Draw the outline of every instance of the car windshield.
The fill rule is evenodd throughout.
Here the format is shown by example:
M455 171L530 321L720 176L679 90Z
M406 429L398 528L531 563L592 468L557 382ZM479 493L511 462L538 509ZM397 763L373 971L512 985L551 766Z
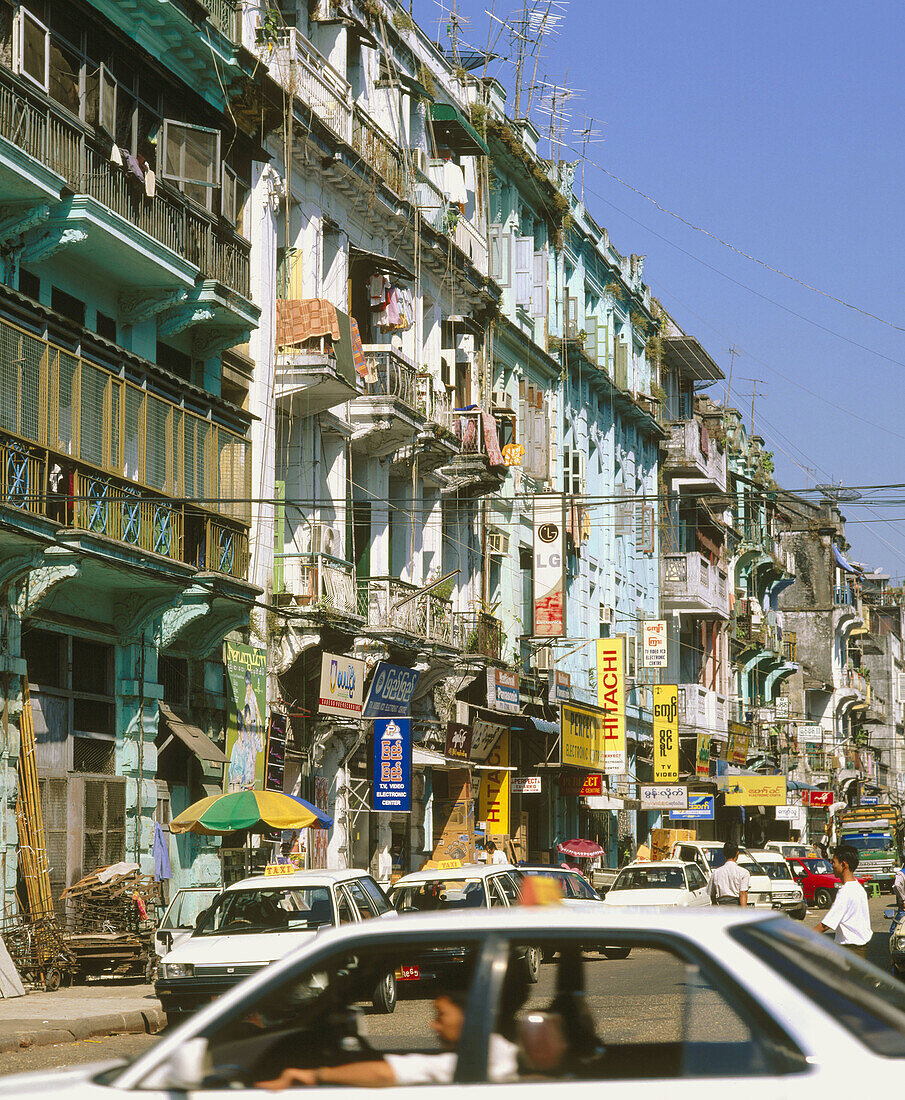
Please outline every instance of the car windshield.
M751 874L763 875L767 874L766 870L752 857L746 853L740 853L737 859L737 864L745 868Z
M210 917L195 935L210 935L258 932L302 931L335 924L329 886L316 886L274 887L229 891L220 896L214 906Z
M850 845L860 851L885 851L894 848L892 837L888 834L871 834L857 836L843 835L843 842Z
M462 878L437 879L395 887L390 891L390 900L398 912L421 912L478 907L485 907L485 896L483 882L480 878Z
M810 873L815 874L825 874L832 875L834 874L831 862L825 859L810 858L802 861Z
M209 890L183 890L179 891L168 909L159 927L165 929L193 928L198 915L204 910L208 908L219 892L217 887Z
M809 846L805 845L786 845L781 850L784 855L788 856L803 857L812 855L813 853Z
M686 886L682 868L654 867L625 868L619 875L614 883L613 890L672 889L682 889Z
M725 862L721 845L712 847L703 847L702 850L711 868L715 869L720 866Z
M770 879L775 881L782 880L790 880L792 876L787 863L779 860L774 861L764 860L760 865L761 869L768 875Z

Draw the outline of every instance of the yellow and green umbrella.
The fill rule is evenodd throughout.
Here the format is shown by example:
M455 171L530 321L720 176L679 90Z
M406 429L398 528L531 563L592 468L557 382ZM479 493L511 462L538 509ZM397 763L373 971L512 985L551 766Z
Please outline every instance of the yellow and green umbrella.
M252 790L231 792L207 797L190 806L169 823L169 827L173 833L192 832L203 835L218 835L247 830L293 830L307 828L329 829L334 822L330 816L302 799L280 792Z

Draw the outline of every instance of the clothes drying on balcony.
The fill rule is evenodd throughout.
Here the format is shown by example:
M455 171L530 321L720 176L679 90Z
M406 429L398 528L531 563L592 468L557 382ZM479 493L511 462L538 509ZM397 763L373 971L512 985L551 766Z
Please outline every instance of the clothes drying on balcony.
M834 543L832 548L835 559L837 563L842 570L856 575L860 575L862 571L851 564L839 550Z
M481 453L478 437L478 417L480 420L485 454L491 466L501 466L505 465L499 443L497 424L493 416L489 412L479 409L475 404L454 410L455 424L455 434L460 440L463 452L467 453L472 452Z
M300 344L312 338L320 336L328 336L335 340L340 339L340 329L336 307L326 299L277 299L277 346L288 346Z
M386 275L374 274L368 281L368 293L372 316L372 323L384 333L406 331L411 328L414 321L414 308L412 299L408 290L393 285Z

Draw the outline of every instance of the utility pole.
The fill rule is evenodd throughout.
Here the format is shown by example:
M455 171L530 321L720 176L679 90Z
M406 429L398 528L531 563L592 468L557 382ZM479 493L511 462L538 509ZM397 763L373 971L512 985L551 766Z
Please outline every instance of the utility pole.
M731 397L732 376L733 372L734 359L739 352L733 347L729 348L730 359L728 381L726 393L726 405L728 409L730 407Z
M755 434L754 429L754 419L755 403L757 395L757 385L767 386L769 382L756 378L751 378L745 377L745 380L752 381L752 392L751 397L752 401L751 408L751 414L749 428L749 433L752 437Z

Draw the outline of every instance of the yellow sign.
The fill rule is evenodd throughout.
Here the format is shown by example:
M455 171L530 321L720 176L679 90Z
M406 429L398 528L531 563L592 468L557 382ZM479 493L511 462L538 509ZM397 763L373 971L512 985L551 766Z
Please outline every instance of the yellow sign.
M604 770L606 774L624 774L627 770L625 713L624 638L612 638L597 640L597 679L598 705L605 713L603 720L603 746Z
M782 776L752 776L721 776L717 784L724 793L727 806L774 805L787 805L786 777Z
M501 835L510 836L510 774L508 770L491 770L483 773L480 791L480 818L486 822L485 829L485 836ZM510 732L507 727L501 735L486 760L487 765L501 769L508 768Z
M679 779L678 691L677 685L654 685L653 690L653 741L654 783L677 783Z
M441 870L446 870L457 869L463 866L462 860L451 859L449 860L428 860L422 865L422 870L434 869Z
M595 708L570 703L562 705L561 733L562 755L562 764L584 769L604 771L604 724L606 717L605 713Z
M272 876L297 873L298 869L295 865L289 863L285 864L267 864L265 867L265 876Z

